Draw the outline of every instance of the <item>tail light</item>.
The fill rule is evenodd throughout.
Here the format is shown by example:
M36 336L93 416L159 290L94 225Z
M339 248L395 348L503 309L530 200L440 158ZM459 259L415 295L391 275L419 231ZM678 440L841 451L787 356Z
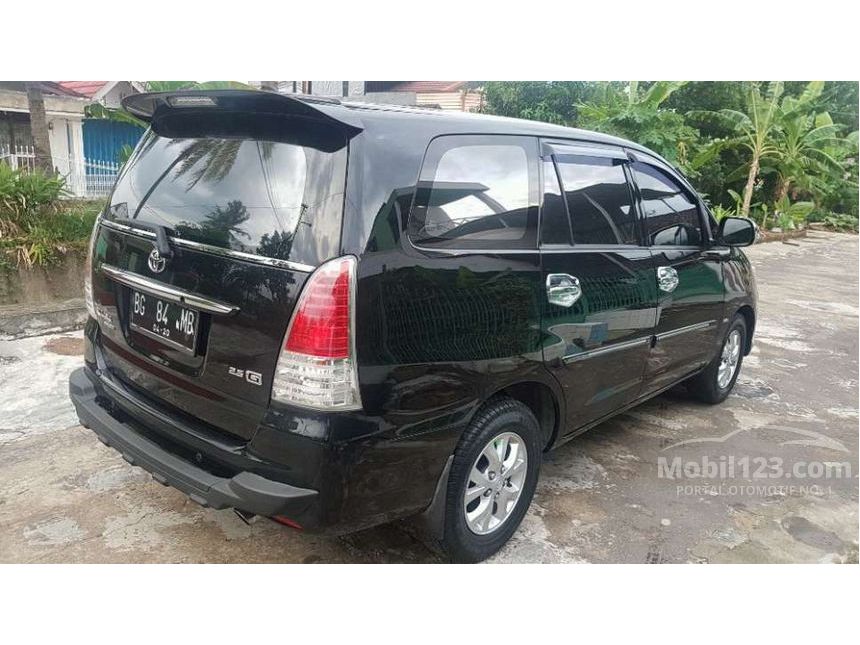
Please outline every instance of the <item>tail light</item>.
M98 217L94 224L89 243L88 252L84 267L84 295L85 303L89 316L96 319L96 313L94 303L92 285L92 267L93 257L95 250L95 244L98 236L100 217Z
M287 330L274 375L272 393L273 400L318 410L351 410L361 408L355 357L355 258L350 255L324 263L311 275L304 287Z

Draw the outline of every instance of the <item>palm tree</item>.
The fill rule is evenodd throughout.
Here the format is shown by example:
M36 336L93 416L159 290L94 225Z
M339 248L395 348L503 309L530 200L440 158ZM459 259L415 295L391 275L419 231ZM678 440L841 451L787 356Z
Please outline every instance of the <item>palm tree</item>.
M184 236L202 235L207 242L215 242L226 248L243 249L244 245L241 238L250 239L250 234L244 230L243 226L251 216L244 204L238 200L230 200L223 209L219 204L199 222L182 222L176 225L176 231Z
M48 125L41 82L26 82L25 86L27 93L31 132L34 144L36 167L49 175L54 175L54 169L50 145Z

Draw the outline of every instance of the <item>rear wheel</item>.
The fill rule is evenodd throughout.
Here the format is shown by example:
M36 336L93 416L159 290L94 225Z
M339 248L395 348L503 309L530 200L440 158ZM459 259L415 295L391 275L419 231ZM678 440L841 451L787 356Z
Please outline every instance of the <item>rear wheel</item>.
M481 409L464 434L456 450L449 475L442 546L454 562L477 562L485 559L500 549L518 528L532 499L538 478L541 456L540 428L537 421L529 408L518 401L507 398L494 398Z
M722 402L728 395L732 389L738 377L742 363L747 331L744 317L737 313L731 323L724 338L720 350L710 364L699 374L688 381L687 388L692 395L704 402L714 404Z

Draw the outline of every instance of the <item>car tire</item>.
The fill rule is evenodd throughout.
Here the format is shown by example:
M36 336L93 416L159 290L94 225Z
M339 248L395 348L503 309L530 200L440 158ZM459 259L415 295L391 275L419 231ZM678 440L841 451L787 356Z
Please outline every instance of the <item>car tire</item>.
M718 351L713 359L704 370L687 382L687 391L700 401L710 404L717 404L724 401L733 388L741 369L746 344L747 332L746 321L742 315L736 314L728 327ZM737 347L734 365L726 365L726 352L733 353L733 347ZM726 382L725 371L729 367L732 371Z
M494 397L477 412L456 448L448 479L443 532L441 546L451 561L462 563L479 562L493 555L507 542L519 526L529 507L537 484L543 447L539 424L530 409L519 401L505 397Z

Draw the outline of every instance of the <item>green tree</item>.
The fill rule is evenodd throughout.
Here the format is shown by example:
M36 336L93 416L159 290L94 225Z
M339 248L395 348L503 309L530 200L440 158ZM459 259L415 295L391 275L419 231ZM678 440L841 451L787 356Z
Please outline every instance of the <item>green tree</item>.
M578 105L582 127L630 139L657 152L670 161L689 171L688 156L698 137L696 129L688 125L682 115L662 106L675 92L687 84L683 81L659 81L651 83L646 89L640 89L640 82L632 81L627 84L600 83L592 94L592 101Z
M664 103L664 107L674 110L681 114L685 114L705 111L714 112L724 109L744 110L746 102L747 83L734 81L691 81L676 90ZM719 122L709 121L699 122L692 119L688 121L697 127L703 136L710 137L728 136L730 134Z
M815 113L815 102L824 89L824 82L814 81L809 83L800 97L787 96L783 100L777 115L777 128L772 155L774 167L778 174L778 186L775 197L775 202L780 202L792 188L798 188L810 194L820 196L827 188L826 177L841 178L845 171L840 156L848 151L839 136L841 126L835 125L827 112Z
M593 84L586 82L505 82L489 81L483 85L484 101L482 112L497 115L543 121L551 123L573 126L577 124L578 116L577 105L589 98Z
M848 131L857 131L860 126L860 118L857 117L860 110L860 84L856 81L836 81L827 83L821 97L822 106L826 109L836 123L845 126Z
M747 217L749 213L754 189L759 178L762 159L775 153L774 138L780 106L779 100L783 92L783 83L779 81L769 82L764 94L757 83L748 85L746 94L744 111L733 109L724 109L708 114L692 112L687 114L689 118L700 118L717 117L733 132L734 136L713 141L702 150L692 162L694 168L700 167L724 149L732 147L742 147L748 151L748 156L742 167L747 177L743 193L740 215Z

